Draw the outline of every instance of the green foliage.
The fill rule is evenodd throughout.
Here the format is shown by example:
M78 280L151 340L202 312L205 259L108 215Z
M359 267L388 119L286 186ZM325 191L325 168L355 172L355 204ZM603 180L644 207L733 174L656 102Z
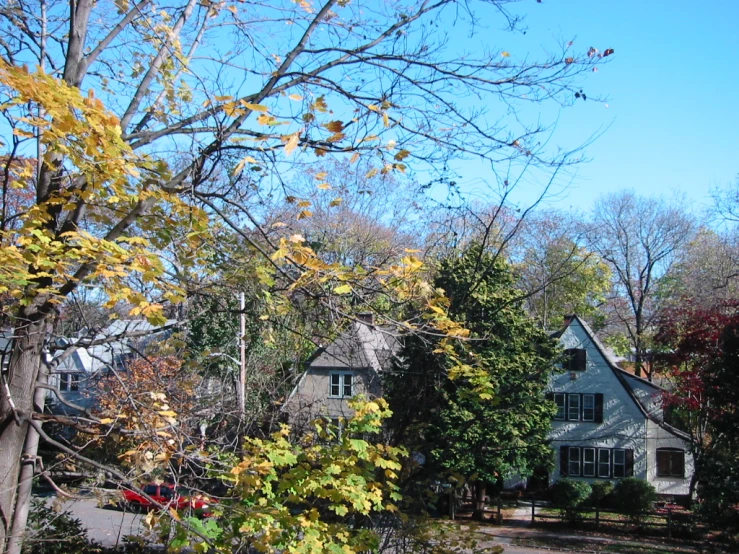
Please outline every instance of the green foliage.
M546 441L554 406L544 399L544 392L556 358L555 344L524 312L517 292L512 286L513 276L507 263L474 245L457 255L443 261L434 284L446 292L450 300L448 315L469 329L469 337L452 341L448 347L440 347L438 342L412 337L407 340L401 358L405 361L389 379L387 396L396 415L391 423L398 440L428 455L427 471L443 474L455 473L467 479L490 483L511 472L530 473L537 465L549 463L552 455Z
M644 480L634 477L631 477L620 480L614 488L612 495L614 507L617 510L631 517L631 519L637 522L641 520L644 516L652 507L657 498L657 494L655 489L651 484Z
M592 492L591 486L587 482L565 478L557 481L551 488L551 493L553 504L559 508L564 518L572 524L578 520L577 509L582 506L588 499Z
M589 499L592 506L599 506L605 498L612 494L614 487L613 483L609 481L596 481L591 484L591 491Z
M87 537L86 531L80 520L73 517L69 511L58 511L54 509L42 499L36 497L32 502L28 520L26 540L23 545L23 554L67 554L71 552L83 554L98 552L95 546L90 543Z
M344 552L348 554L376 549L379 541L378 533L365 524L373 517L395 511L400 495L396 482L401 465L399 460L406 454L403 449L370 442L366 438L377 436L390 413L385 401L367 402L357 399L351 403L356 415L346 423L340 438L323 422L317 420L312 434L302 437L299 443L293 443L287 426L267 440L247 439L241 459L223 457L221 463L231 467L229 472L217 474L232 487L232 501L215 506L214 510L221 519L219 525L187 520L202 537L194 540L183 525L179 526L174 546L183 547L194 541L196 549L206 549L205 536L219 552L231 552L240 548L253 548L260 552Z

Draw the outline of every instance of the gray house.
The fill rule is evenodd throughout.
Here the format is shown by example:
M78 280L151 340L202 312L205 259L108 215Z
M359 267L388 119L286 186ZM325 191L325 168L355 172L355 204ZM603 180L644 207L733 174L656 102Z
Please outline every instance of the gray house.
M305 369L282 408L293 424L299 425L320 417L336 420L342 417L351 417L352 411L348 404L348 399L361 394L368 398L375 398L382 395L382 373L389 368L393 355L399 351L399 343L390 328L374 325L370 315L363 315L361 321L355 321L331 343L318 349L307 361Z
M661 495L679 496L688 494L694 467L687 434L671 426L665 421L662 405L663 389L618 367L612 354L602 345L588 325L577 316L567 318L564 329L557 334L566 354L565 372L552 375L550 382L550 398L557 404L557 413L554 419L550 436L555 456L555 469L549 481L553 482L564 476L591 482L597 480L615 480L630 476L641 478L651 483Z

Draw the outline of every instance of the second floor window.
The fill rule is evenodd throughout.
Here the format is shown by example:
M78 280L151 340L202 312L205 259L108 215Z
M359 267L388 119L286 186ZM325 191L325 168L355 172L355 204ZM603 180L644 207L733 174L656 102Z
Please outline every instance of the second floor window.
M603 394L599 393L550 393L550 399L554 400L557 407L557 412L553 419L563 421L577 421L601 423L603 420Z
M587 354L585 349L577 348L573 348L564 350L564 355L565 359L562 367L567 371L586 371Z
M336 398L345 398L352 397L354 393L353 388L354 382L352 373L348 372L334 372L330 374L330 387L329 396Z

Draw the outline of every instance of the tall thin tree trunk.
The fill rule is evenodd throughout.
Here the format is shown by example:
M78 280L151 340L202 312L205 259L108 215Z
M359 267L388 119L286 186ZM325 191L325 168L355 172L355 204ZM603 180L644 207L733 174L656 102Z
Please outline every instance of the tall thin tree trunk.
M7 554L21 554L22 547L27 521L30 509L33 480L35 474L40 436L37 430L29 424L27 431L19 476L16 503L7 550ZM34 407L37 412L43 412L46 394L46 389L36 388L34 395ZM41 353L43 357L39 358L38 383L45 384L48 380L48 366L45 359L45 353Z
M474 504L473 519L480 521L484 520L485 506L485 502L486 486L485 482L477 481L474 486L475 496L474 500Z
M23 529L15 526L16 517L15 512L19 504L19 482L21 467L29 426L26 419L31 417L33 410L34 393L41 363L46 332L46 321L30 321L21 317L14 334L14 343L8 371L3 374L0 404L0 481L0 551L7 552L13 533L20 534L17 540L22 540Z

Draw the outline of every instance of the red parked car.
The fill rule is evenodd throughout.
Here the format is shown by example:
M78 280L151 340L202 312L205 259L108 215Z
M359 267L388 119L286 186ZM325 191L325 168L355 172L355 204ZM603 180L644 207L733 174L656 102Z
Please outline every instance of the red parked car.
M192 509L197 515L210 516L209 507L218 501L205 495L181 486L176 486L172 484L158 484L152 483L145 485L142 489L144 493L162 505L174 508L178 511ZM132 511L141 511L156 508L154 504L145 497L136 492L123 489L124 500Z

